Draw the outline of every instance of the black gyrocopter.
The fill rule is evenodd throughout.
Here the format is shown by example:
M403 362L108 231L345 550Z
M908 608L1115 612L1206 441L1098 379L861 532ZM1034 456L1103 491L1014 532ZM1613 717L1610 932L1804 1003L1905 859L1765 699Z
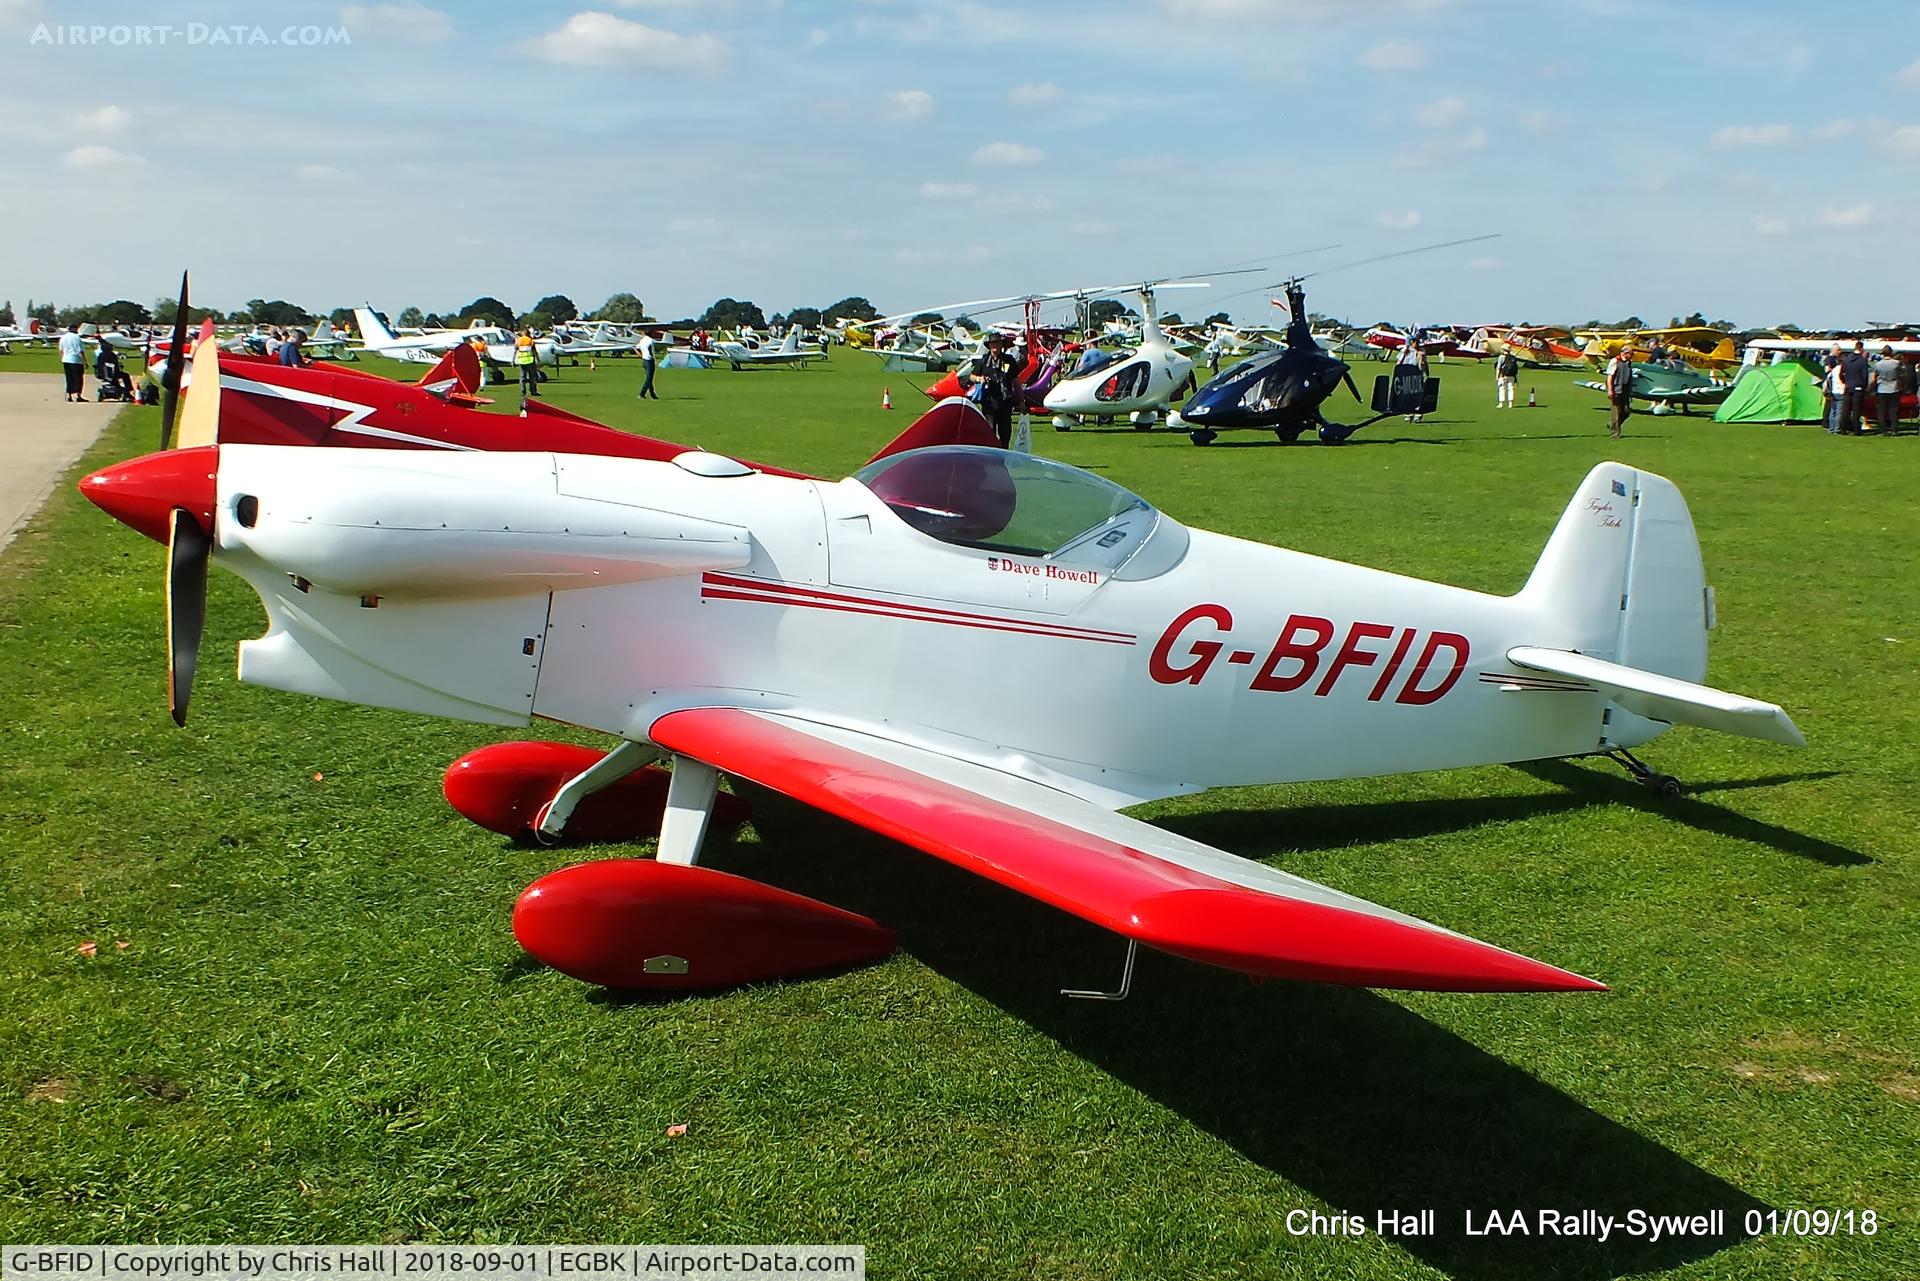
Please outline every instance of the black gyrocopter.
M1323 444L1341 444L1360 428L1389 416L1435 412L1440 380L1423 375L1417 362L1402 362L1390 373L1375 378L1371 402L1373 416L1355 424L1335 424L1324 417L1321 406L1343 382L1359 402L1361 397L1345 362L1322 349L1313 337L1306 307L1303 276L1283 282L1290 315L1283 348L1241 362L1200 386L1168 423L1170 428L1187 431L1196 445L1211 444L1221 430L1272 429L1283 443L1293 443L1311 427ZM1313 273L1317 275L1494 238L1496 233L1390 253ZM1409 341L1407 353L1417 351L1417 342Z
M1331 423L1322 412L1323 403L1344 383L1358 403L1361 399L1346 362L1322 350L1311 333L1302 281L1295 279L1284 283L1290 315L1283 348L1243 361L1210 380L1189 398L1169 426L1188 431L1195 444L1210 444L1221 430L1272 429L1283 443L1294 443L1309 427L1316 430L1321 443L1339 444L1360 428L1390 415L1434 412L1440 380L1423 375L1417 364L1402 364L1376 379L1372 407L1375 416L1354 424Z

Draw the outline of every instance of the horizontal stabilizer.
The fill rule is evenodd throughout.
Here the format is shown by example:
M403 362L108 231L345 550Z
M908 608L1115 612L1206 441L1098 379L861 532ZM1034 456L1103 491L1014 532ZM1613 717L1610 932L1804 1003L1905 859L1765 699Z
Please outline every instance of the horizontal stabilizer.
M1604 991L1600 983L1109 811L1037 781L890 737L776 714L721 707L672 711L653 722L648 735L656 744L824 810L1163 952L1253 975L1347 985L1441 991Z
M1626 710L1650 719L1673 724L1684 724L1803 747L1806 740L1786 712L1778 705L1565 650L1523 646L1508 650L1507 660L1526 669L1577 679L1593 685Z

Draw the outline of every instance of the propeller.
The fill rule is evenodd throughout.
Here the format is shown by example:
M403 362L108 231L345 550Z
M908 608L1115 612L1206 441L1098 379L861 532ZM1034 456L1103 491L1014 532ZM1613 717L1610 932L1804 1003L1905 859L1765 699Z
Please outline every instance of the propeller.
M176 725L184 727L197 666L197 657L206 618L208 568L212 541L192 512L177 506L171 513L166 589L167 675L168 709Z
M207 610L207 583L212 544L212 512L210 499L201 511L178 505L171 507L167 523L168 556L165 588L168 710L177 726L185 726ZM214 442L218 404L219 374L210 323L205 326L194 355L205 356L205 367L187 395L183 413L181 387L188 358L189 273L183 270L168 356L162 378L161 451L168 451L175 442L175 426L179 424L178 446L194 446Z
M164 451L170 447L174 423L176 418L186 355L186 336L189 302L189 273L183 269L167 360L162 377L161 432L159 449Z

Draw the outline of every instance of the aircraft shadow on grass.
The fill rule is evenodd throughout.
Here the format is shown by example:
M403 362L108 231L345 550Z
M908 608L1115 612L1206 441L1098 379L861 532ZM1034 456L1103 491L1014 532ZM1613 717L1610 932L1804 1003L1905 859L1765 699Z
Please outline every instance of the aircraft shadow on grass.
M1206 448L1215 450L1242 448L1299 448L1320 447L1320 441L1311 437L1304 436L1297 441L1290 443L1271 438L1262 439L1250 433L1250 439L1216 440ZM1356 435L1341 442L1338 448L1345 449L1368 446L1397 444L1447 446L1458 444L1458 440L1441 438L1362 436Z
M1747 816L1688 796L1665 798L1626 779L1557 759L1521 763L1514 767L1543 782L1562 787L1580 799L1567 807L1578 808L1590 804L1627 804L1710 833L1765 845L1780 851L1833 866L1854 866L1874 863L1874 859L1861 852ZM1757 778L1687 783L1689 793L1732 790L1835 777L1840 771L1827 770Z
M1126 1002L1080 1002L1059 996L1061 985L1108 987L1118 978L1122 949L1115 937L1014 893L754 787L748 788L764 844L709 842L710 863L872 916L899 928L902 948L927 966L1045 1033L1095 1068L1129 1084L1338 1212L1359 1215L1373 1236L1378 1212L1434 1210L1435 1234L1391 1238L1415 1257L1463 1281L1552 1277L1593 1281L1676 1267L1746 1240L1742 1217L1764 1203L1516 1067L1387 999L1364 990L1285 983L1257 984L1143 949ZM1551 1209L1621 1215L1634 1208L1665 1214L1725 1211L1725 1232L1716 1236L1626 1237L1468 1236L1467 1214L1484 1227L1487 1213ZM1287 1210L1312 1207L1277 1199L1270 1230L1280 1238ZM1411 806L1395 820L1410 830L1420 825ZM1450 801L1441 827L1455 822Z

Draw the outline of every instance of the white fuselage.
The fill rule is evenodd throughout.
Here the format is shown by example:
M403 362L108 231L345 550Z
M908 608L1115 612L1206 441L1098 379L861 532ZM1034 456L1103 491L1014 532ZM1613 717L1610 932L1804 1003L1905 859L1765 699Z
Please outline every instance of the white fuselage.
M691 704L793 709L926 742L1117 804L1218 785L1365 775L1582 753L1602 745L1605 698L1593 691L1516 688L1509 646L1585 644L1572 625L1524 594L1500 598L1184 528L1147 508L1085 551L1032 557L951 544L917 532L859 480L826 483L753 473L708 455L684 456L691 467L600 456L221 447L216 562L248 578L270 611L269 635L241 645L240 678L274 688L505 725L538 716L638 739L661 713ZM232 516L243 494L258 500L252 528Z

